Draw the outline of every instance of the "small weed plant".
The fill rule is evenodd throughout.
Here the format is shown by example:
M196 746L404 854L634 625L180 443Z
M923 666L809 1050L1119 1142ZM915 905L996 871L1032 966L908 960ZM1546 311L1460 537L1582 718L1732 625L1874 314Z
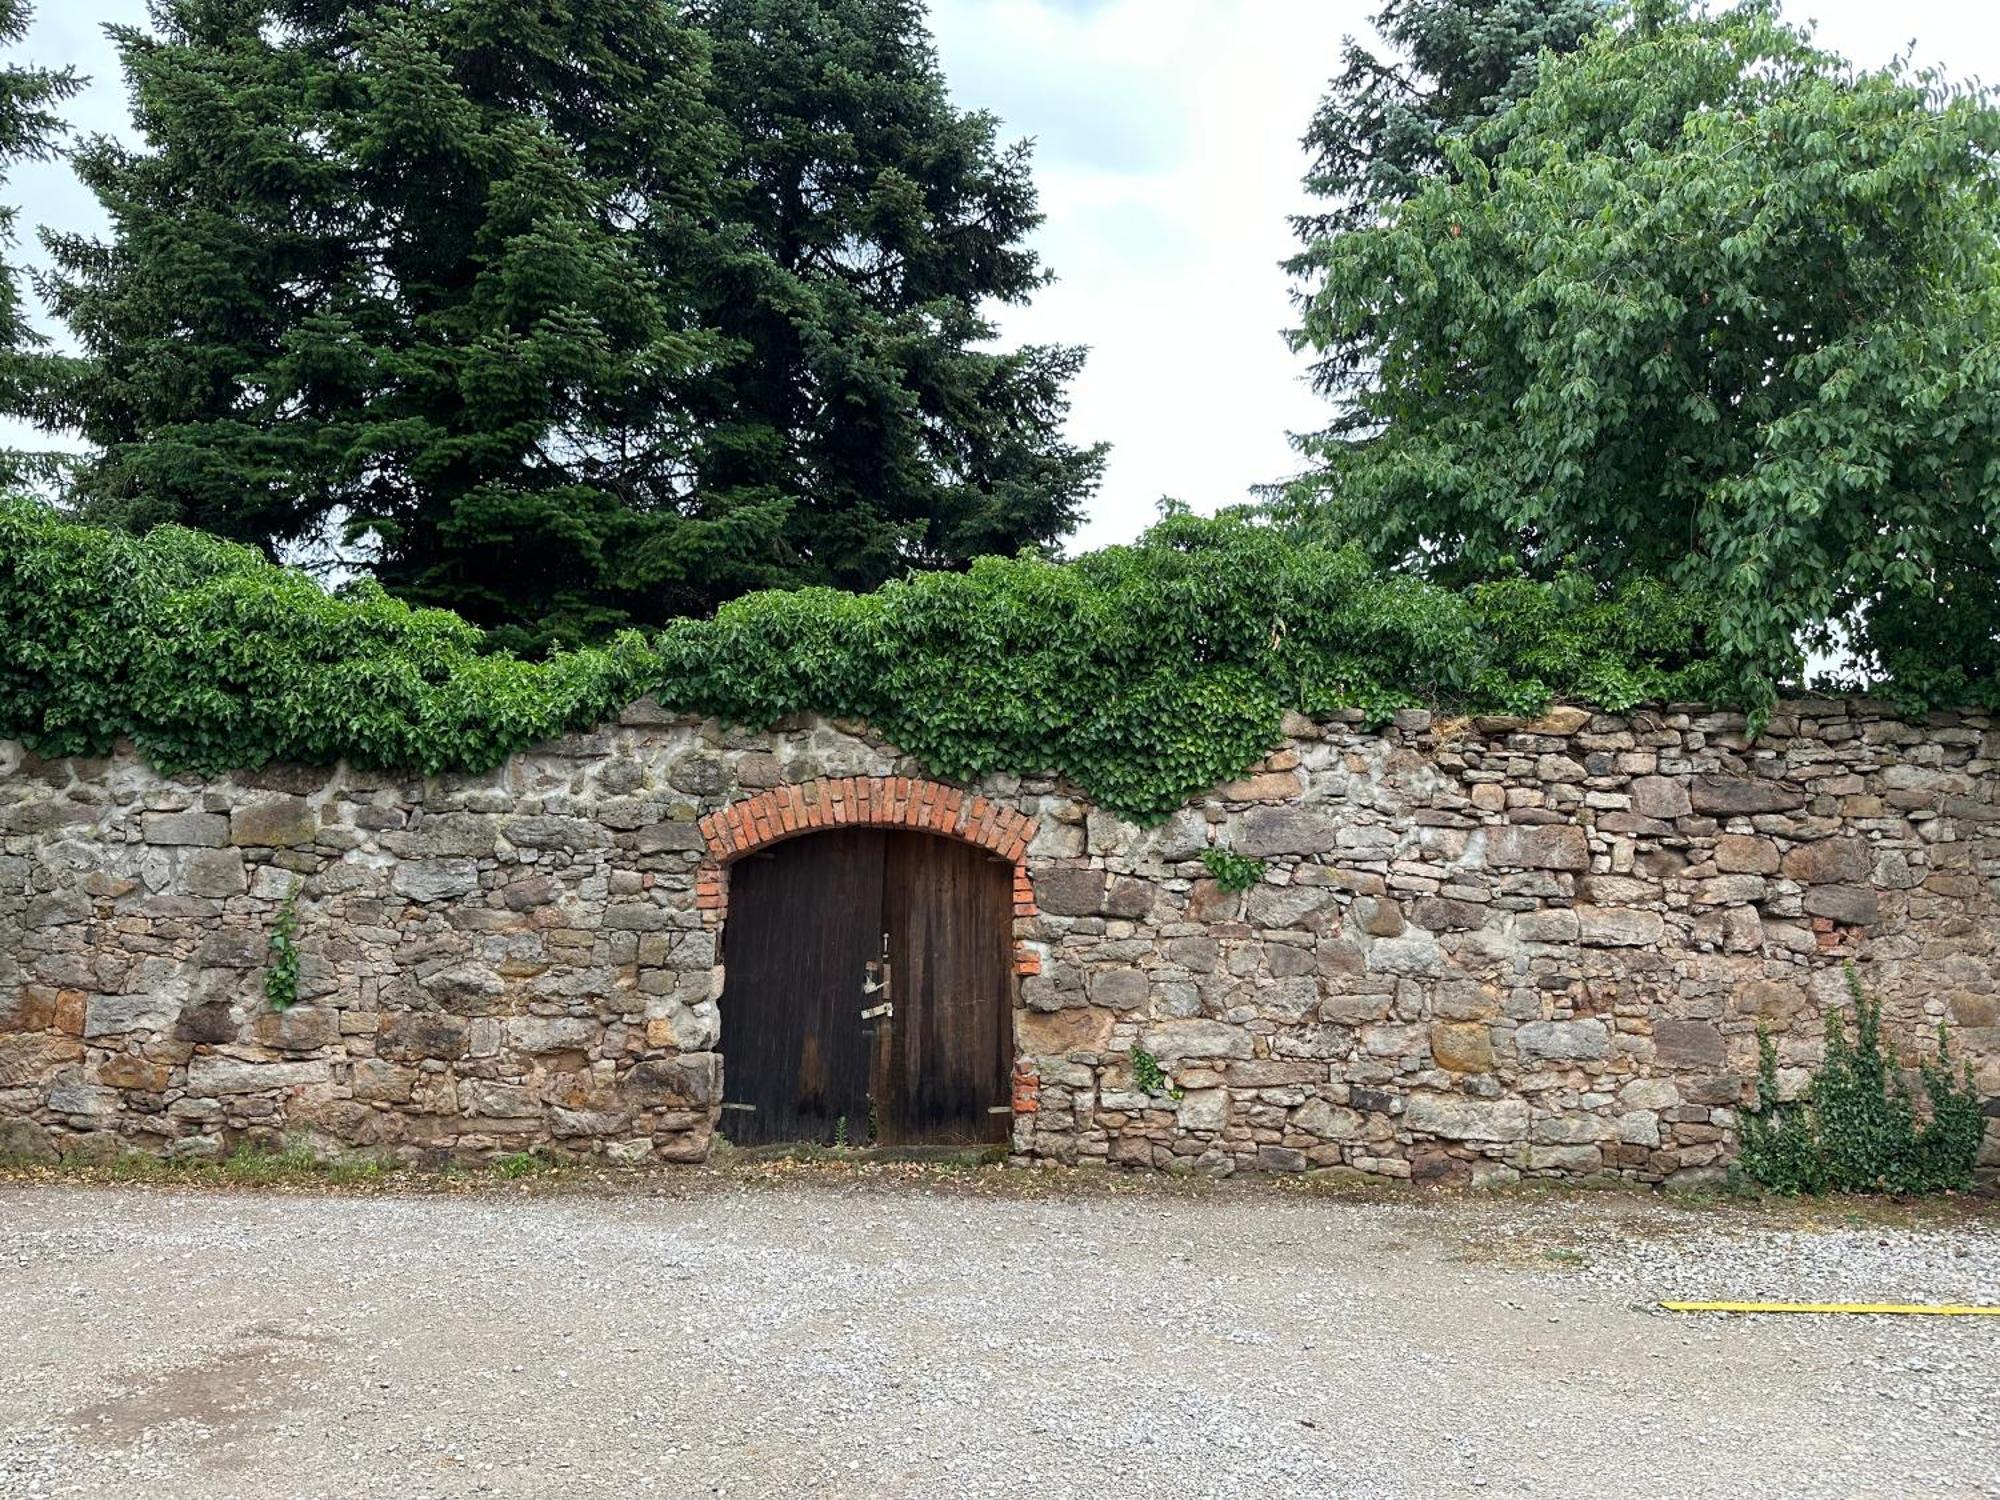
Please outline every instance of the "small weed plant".
M1266 861L1239 855L1224 848L1212 846L1202 851L1202 861L1217 884L1223 891L1234 892L1245 890L1260 882L1266 870Z
M1954 1072L1945 1025L1938 1025L1936 1056L1918 1065L1925 1105L1921 1110L1902 1072L1882 1047L1880 1002L1867 996L1852 965L1846 966L1846 980L1855 1007L1853 1040L1839 1012L1828 1015L1826 1060L1804 1095L1790 1102L1779 1099L1775 1042L1761 1033L1757 1109L1743 1114L1741 1166L1760 1186L1783 1194L1864 1193L1926 1194L1969 1187L1985 1124L1969 1063Z
M269 959L264 976L264 989L267 1001L273 1011L283 1012L297 1003L299 957L296 939L298 920L297 903L300 887L296 882L279 908L268 942Z
M491 1169L495 1177L505 1180L518 1180L554 1171L557 1164L544 1152L538 1149L529 1149L515 1152L499 1157L493 1161Z
M1143 1092L1151 1096L1180 1100L1185 1091L1171 1083L1155 1055L1144 1049L1135 1047L1132 1052L1132 1071L1135 1084Z

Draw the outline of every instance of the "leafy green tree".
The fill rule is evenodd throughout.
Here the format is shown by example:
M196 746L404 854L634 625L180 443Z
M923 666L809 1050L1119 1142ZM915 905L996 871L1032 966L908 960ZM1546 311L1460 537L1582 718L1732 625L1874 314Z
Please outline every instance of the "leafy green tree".
M1862 666L1914 698L1996 699L2000 684L2000 204L2000 111L1929 74L1856 71L1757 4L1730 12L1601 34L1576 55L1549 63L1527 100L1447 153L1454 170L1431 179L1388 221L1328 239L1320 253L1327 281L1305 320L1315 348L1356 348L1367 375L1352 396L1363 438L1315 443L1323 467L1294 518L1450 576L1579 569L1604 582L1635 572L1673 578L1715 599L1710 642L1726 656L1780 676L1797 670L1797 647L1850 643Z
M1324 206L1292 221L1306 248L1287 267L1305 282L1307 301L1324 286L1321 245L1332 236L1378 223L1434 177L1452 171L1445 142L1460 142L1479 154L1496 148L1472 139L1474 131L1531 92L1543 53L1570 53L1606 23L1607 0L1387 0L1370 21L1391 52L1385 59L1351 37L1344 44L1341 72L1332 80L1302 141L1311 159L1304 185ZM1314 379L1324 392L1338 399L1357 374L1356 347L1321 349Z
M1102 470L1103 449L1073 447L1059 434L1083 350L1061 346L992 350L988 304L1024 301L1048 276L1022 238L1040 222L1026 143L1000 148L993 116L953 109L916 0L698 0L689 13L713 47L714 104L727 123L727 154L713 211L718 232L701 279L703 325L719 333L728 351L695 386L691 407L704 435L696 481L699 491L753 504L788 499L786 582L865 589L916 568L961 567L977 556L1054 543L1073 527Z
M1100 459L1057 438L1074 350L984 351L983 300L1023 296L1042 278L1017 240L1035 221L1024 152L996 152L991 119L952 112L913 5L857 1L769 7L585 0L554 9L495 0L161 0L153 28L117 31L143 145L92 141L78 167L113 219L112 242L58 237L52 297L84 347L48 405L99 447L78 491L94 512L136 528L171 520L280 553L344 537L371 543L365 565L397 597L455 608L513 648L596 638L621 625L701 612L748 588L802 582L875 583L910 566L960 565L978 553L1049 542L1069 528Z
M0 174L17 162L51 158L64 125L54 109L82 84L72 69L53 70L10 64L0 68ZM0 260L0 411L21 416L35 411L34 399L47 379L46 339L30 323L20 283L20 268ZM52 455L0 450L0 488L47 479L59 465ZM32 10L25 0L0 0L0 44L18 44L28 31ZM17 208L0 203L0 246L16 243Z

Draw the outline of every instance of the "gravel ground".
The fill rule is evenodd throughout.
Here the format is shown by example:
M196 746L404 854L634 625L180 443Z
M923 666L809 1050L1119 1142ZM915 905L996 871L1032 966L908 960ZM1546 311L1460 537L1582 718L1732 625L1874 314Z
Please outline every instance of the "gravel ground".
M1054 1186L997 1173L957 1180L800 1172L778 1181L695 1174L610 1187L351 1194L0 1184L0 1495L198 1497L689 1496L1210 1497L1674 1496L2000 1496L2000 1320L1678 1316L1651 1309L1661 1297L2000 1301L2000 1218L1956 1214L1921 1223L1882 1210L1695 1208L1626 1196L1413 1196L1353 1202L1255 1184L1193 1189Z

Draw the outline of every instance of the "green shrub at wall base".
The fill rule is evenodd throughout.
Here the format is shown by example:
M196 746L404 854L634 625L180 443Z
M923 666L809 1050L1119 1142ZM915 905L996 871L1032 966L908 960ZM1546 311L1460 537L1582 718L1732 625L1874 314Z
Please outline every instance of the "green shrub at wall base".
M681 620L650 641L635 633L531 663L488 648L483 633L450 613L406 607L368 582L332 594L250 550L172 527L138 538L76 524L32 501L0 501L0 731L48 755L102 753L126 736L160 769L217 773L282 761L433 772L487 770L518 749L603 722L649 691L667 705L756 727L804 711L865 718L935 775L966 781L996 772L1061 774L1106 808L1150 819L1242 771L1278 743L1283 712L1359 709L1374 723L1405 706L1532 714L1557 698L1618 710L1663 698L1746 704L1769 699L1769 681L1727 671L1703 651L1703 603L1642 579L1607 595L1580 579L1495 581L1459 591L1370 565L1357 551L1289 540L1244 513L1167 516L1139 541L1061 564L1030 556L981 559L966 572L922 574L863 595L818 588L746 595L707 620Z
M1803 1098L1782 1103L1778 1096L1776 1047L1768 1033L1761 1034L1757 1109L1742 1116L1741 1166L1762 1186L1789 1195L1833 1192L1923 1194L1969 1187L1985 1128L1981 1101L1966 1063L1962 1080L1954 1074L1945 1027L1938 1026L1936 1057L1920 1064L1919 1072L1928 1110L1922 1119L1902 1073L1881 1047L1881 1006L1864 993L1851 964L1845 974L1854 1003L1855 1035L1850 1042L1839 1012L1828 1013L1825 1063Z

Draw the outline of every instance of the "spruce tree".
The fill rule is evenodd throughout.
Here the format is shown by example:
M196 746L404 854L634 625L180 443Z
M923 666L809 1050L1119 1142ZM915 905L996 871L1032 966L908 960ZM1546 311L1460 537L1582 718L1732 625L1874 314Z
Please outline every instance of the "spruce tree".
M1024 152L996 149L991 119L951 111L916 8L904 2L679 6L656 0L579 0L558 9L487 0L161 0L153 29L117 31L142 145L92 142L78 168L112 217L113 239L58 238L52 297L85 348L53 405L100 448L79 489L95 512L133 526L176 520L282 554L342 537L366 540L360 561L401 598L459 609L512 646L538 646L694 612L756 586L822 582L868 585L903 571L1051 541L1068 528L1100 462L1057 437L1074 350L984 351L986 301L1027 295L1042 274L1017 241L1036 221Z
M274 551L339 530L373 536L376 575L405 598L455 607L517 644L589 637L674 597L700 598L725 555L742 583L761 582L756 553L772 554L779 514L711 514L688 501L689 442L674 390L709 349L650 256L669 245L714 167L696 40L653 0L580 0L561 11L494 0L400 5L309 0L164 0L153 31L117 31L144 146L94 141L78 165L114 221L113 243L56 239L55 299L89 354L62 395L70 416L102 450L81 488L99 511L136 525L172 519Z
M1570 53L1607 22L1606 0L1387 0L1370 21L1392 51L1386 59L1349 37L1344 46L1341 72L1333 79L1302 141L1311 159L1304 186L1323 206L1292 221L1305 248L1286 267L1302 280L1301 304L1308 307L1324 288L1327 246L1335 237L1378 223L1431 179L1449 173L1444 146L1448 140L1470 141L1473 131L1531 92L1543 52ZM1355 345L1315 349L1314 383L1338 401L1351 389L1362 352ZM1345 410L1334 419L1333 435L1364 428L1367 420Z
M714 100L729 129L713 254L702 279L704 319L731 351L696 387L695 408L704 431L700 489L735 500L793 499L785 530L791 581L869 588L911 567L954 567L981 555L1052 543L1071 529L1102 468L1103 449L1071 447L1059 434L1082 350L1052 346L991 351L986 303L1023 301L1048 278L1022 238L1040 221L1026 144L998 147L993 117L953 109L916 0L703 0L691 13L713 44Z
M54 154L64 124L53 108L76 91L81 82L71 69L50 70L10 63L0 69L0 182L7 168L23 160L45 160ZM21 268L0 259L0 412L16 416L33 416L38 409L37 397L48 378L47 340L30 323L21 286ZM60 465L52 455L0 449L0 487L14 487L46 481ZM24 0L0 0L0 44L17 45L27 34L32 12ZM18 209L0 202L0 245L11 246L17 242Z

